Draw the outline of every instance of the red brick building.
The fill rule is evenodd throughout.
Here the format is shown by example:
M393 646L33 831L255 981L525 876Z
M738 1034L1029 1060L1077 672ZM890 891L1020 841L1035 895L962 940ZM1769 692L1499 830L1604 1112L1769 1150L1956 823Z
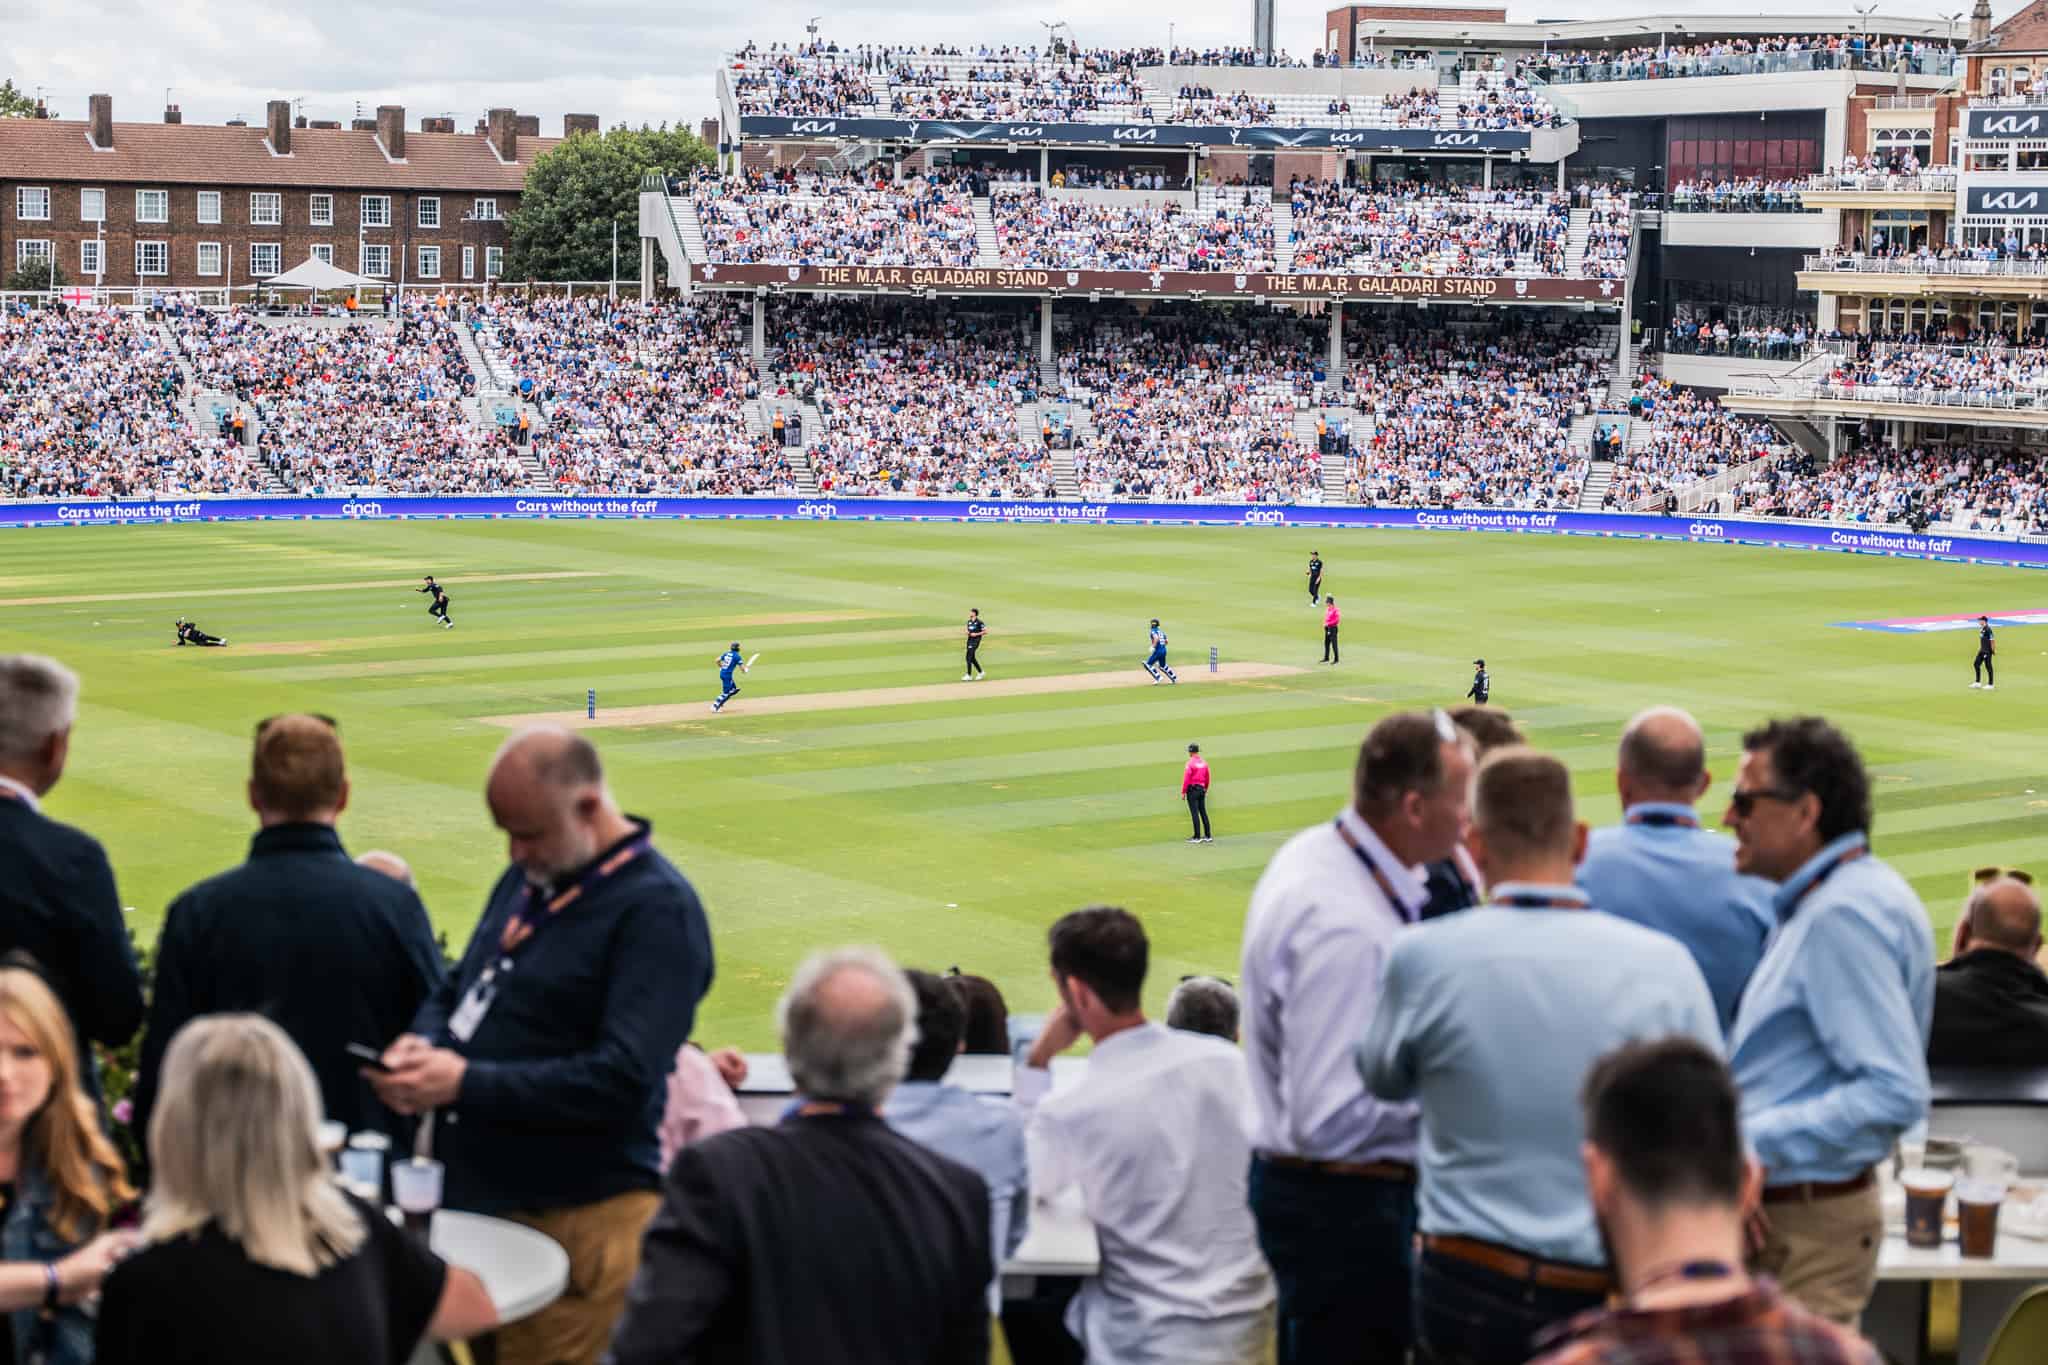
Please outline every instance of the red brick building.
M456 133L452 118L427 118L408 131L402 107L386 106L350 127L293 121L287 101L271 101L264 126L183 124L172 107L162 123L115 123L108 95L93 95L88 120L0 119L0 277L39 257L54 258L68 282L124 287L219 288L253 283L318 257L342 269L410 285L477 283L501 273L507 218L517 206L528 167L563 139L539 137L539 118L497 108L471 132ZM567 115L563 136L598 131L596 115Z

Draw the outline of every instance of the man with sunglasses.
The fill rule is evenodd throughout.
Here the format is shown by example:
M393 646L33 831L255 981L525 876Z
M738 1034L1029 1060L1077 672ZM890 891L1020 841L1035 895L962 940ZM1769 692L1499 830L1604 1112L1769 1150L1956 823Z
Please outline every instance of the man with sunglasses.
M1743 737L1745 752L1724 821L1737 837L1736 870L1776 882L1774 932L1740 1002L1729 1040L1730 1064L1743 1096L1743 1131L1766 1173L1762 1206L1750 1232L1753 1263L1810 1310L1850 1327L1856 1325L1873 1289L1883 1228L1875 1168L1906 1129L1926 1117L1931 1096L1926 1059L1934 995L1934 965L1926 911L1904 878L1869 853L1870 785L1861 758L1846 736L1819 717L1773 721Z

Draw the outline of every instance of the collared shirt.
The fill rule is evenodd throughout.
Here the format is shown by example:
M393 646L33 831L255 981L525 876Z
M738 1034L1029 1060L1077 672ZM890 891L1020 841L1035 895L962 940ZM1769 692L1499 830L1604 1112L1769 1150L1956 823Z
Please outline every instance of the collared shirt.
M1708 990L1690 955L1673 939L1612 916L1590 913L1576 888L1505 883L1492 889L1494 903L1436 920L1396 940L1389 957L1377 1009L1356 1055L1367 1087L1388 1101L1419 1098L1422 1112L1417 1220L1423 1233L1482 1239L1547 1259L1585 1265L1605 1262L1582 1170L1580 1088L1592 1062L1625 1042L1683 1034L1718 1050L1722 1039ZM1503 904L1521 898L1562 902L1542 908Z
M1364 820L1348 807L1337 819L1378 866L1398 899L1392 902L1335 827L1326 822L1296 835L1275 854L1252 894L1242 958L1243 1041L1256 1108L1254 1144L1260 1151L1325 1160L1414 1160L1417 1111L1413 1105L1385 1103L1366 1092L1353 1060L1353 1047L1371 1019L1388 951L1399 929L1418 918L1428 898L1422 870L1402 865Z
M1785 1296L1770 1281L1761 1281L1739 1296L1718 1302L1662 1309L1595 1309L1548 1329L1537 1338L1540 1354L1530 1365L1882 1365L1877 1349L1858 1335L1805 1310Z
M1246 1196L1250 1149L1245 1065L1237 1049L1221 1040L1147 1022L1097 1042L1083 1080L1038 1102L1026 1132L1034 1194L1043 1198L1076 1188L1100 1238L1101 1266L1070 1305L1066 1323L1093 1361L1212 1359L1217 1339L1248 1332L1275 1296Z
M38 797L32 789L15 779L0 774L0 788L5 788L13 793L32 811L40 813L41 809Z
M1730 1066L1742 1095L1744 1134L1773 1184L1846 1180L1862 1173L1890 1152L1900 1133L1927 1116L1931 1090L1925 1056L1931 1027L1934 971L1931 936L1924 907L1907 883L1889 866L1868 855L1865 835L1854 831L1825 846L1780 887L1773 902L1780 921L1741 1002L1729 1041Z
M1199 755L1191 755L1187 761L1184 771L1181 791L1184 796L1191 787L1207 788L1211 782L1209 764Z
M992 1249L998 1263L1013 1254L1027 1230L1029 1181L1023 1116L1014 1105L974 1094L960 1087L938 1082L906 1081L898 1085L883 1106L882 1117L894 1129L922 1145L979 1173L989 1189ZM1000 1275L990 1284L991 1310L1000 1313Z
M1701 828L1693 808L1684 804L1638 803L1627 808L1624 824L1594 831L1575 880L1601 910L1672 936L1691 952L1707 982L1725 1036L1775 920L1771 899L1775 889L1769 881L1734 871L1735 841Z

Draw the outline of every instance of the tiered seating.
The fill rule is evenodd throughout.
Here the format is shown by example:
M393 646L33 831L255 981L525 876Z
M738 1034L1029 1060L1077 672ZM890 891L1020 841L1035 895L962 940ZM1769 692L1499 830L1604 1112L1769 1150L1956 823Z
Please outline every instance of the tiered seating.
M1566 508L1576 507L1587 457L1568 439L1571 420L1590 409L1594 393L1604 386L1610 355L1590 329L1515 326L1441 329L1417 328L1393 313L1383 311L1357 318L1347 335L1347 380L1374 417L1374 431L1367 450L1354 461L1358 500L1383 505Z
M1345 271L1369 273L1565 275L1569 209L1560 196L1512 190L1434 191L1414 184L1389 189L1303 182L1293 190L1293 268L1298 271Z
M1610 508L1631 508L1645 499L1689 487L1733 468L1765 457L1782 444L1768 423L1730 414L1714 398L1651 374L1640 377L1630 404L1633 420L1648 432L1617 460L1604 502Z
M1055 492L1051 469L1040 444L1022 438L1018 408L1035 397L1035 366L1026 352L1022 314L968 317L956 309L886 300L855 301L815 298L798 301L791 317L776 319L787 338L782 363L803 391L814 395L824 426L809 442L809 454L821 490L837 495L906 494L917 496L1050 497Z
M1588 278L1626 278L1632 223L1632 212L1626 199L1619 195L1600 194L1593 197L1589 211L1587 239L1580 273Z
M1940 45L1893 39L1874 41L1860 33L1728 39L1617 49L1548 47L1541 56L1533 55L1517 62L1517 73L1527 72L1546 82L1587 82L1679 78L1823 70L1907 71L1912 74L1948 74L1950 53Z
M856 115L874 112L876 91L869 72L829 55L796 55L785 52L768 56L744 53L734 58L731 84L741 115L774 115L799 117Z
M728 495L796 492L797 484L787 453L748 432L745 405L758 391L745 347L747 326L734 303L719 295L701 295L685 304L621 304L608 310L604 299L500 299L478 315L477 326L492 331L515 376L547 417L547 429L535 437L535 452L550 475L566 489L602 492Z
M1883 450L1852 453L1822 467L1792 461L1749 482L1740 491L1738 506L1743 510L1814 519L1877 524L1904 524L1920 513L1932 524L1959 531L2011 534L2038 534L2048 531L2048 472L2038 454L1964 447L1935 450Z
M780 176L702 177L692 183L691 193L710 258L719 263L970 266L976 258L975 226L971 200L966 191L917 176L901 184L786 174Z
M1275 269L1272 199L1268 191L1203 190L1193 205L1185 193L1137 200L1069 197L1028 188L995 194L992 204L1001 259L1005 266L1117 270L1242 271Z
M1819 396L1889 402L2034 407L2040 405L2048 385L2048 348L2037 346L1934 346L1879 346L1864 358L1843 357L1817 386Z
M137 497L153 494L240 493L263 488L266 478L230 440L194 434L183 415L184 385L176 360L160 334L133 316L113 311L11 310L0 315L0 498Z
M1316 383L1314 335L1293 317L1246 317L1160 310L1149 315L1106 318L1089 325L1059 364L1064 390L1091 408L1093 432L1075 458L1077 476L1085 496L1097 498L1217 499L1280 503L1314 501L1320 497L1320 461L1313 447L1297 440L1293 418L1298 403L1305 403Z

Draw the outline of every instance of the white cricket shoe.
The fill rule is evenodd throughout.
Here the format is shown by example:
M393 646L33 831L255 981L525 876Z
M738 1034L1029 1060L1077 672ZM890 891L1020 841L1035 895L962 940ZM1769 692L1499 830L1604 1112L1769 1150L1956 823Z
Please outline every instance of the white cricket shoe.
M1986 683L1984 686L1984 690L1995 690L1995 685Z
M1973 682L1969 685L1971 689L1980 689L1985 685L1980 682Z
M974 676L970 674L963 674L961 681L972 681Z

